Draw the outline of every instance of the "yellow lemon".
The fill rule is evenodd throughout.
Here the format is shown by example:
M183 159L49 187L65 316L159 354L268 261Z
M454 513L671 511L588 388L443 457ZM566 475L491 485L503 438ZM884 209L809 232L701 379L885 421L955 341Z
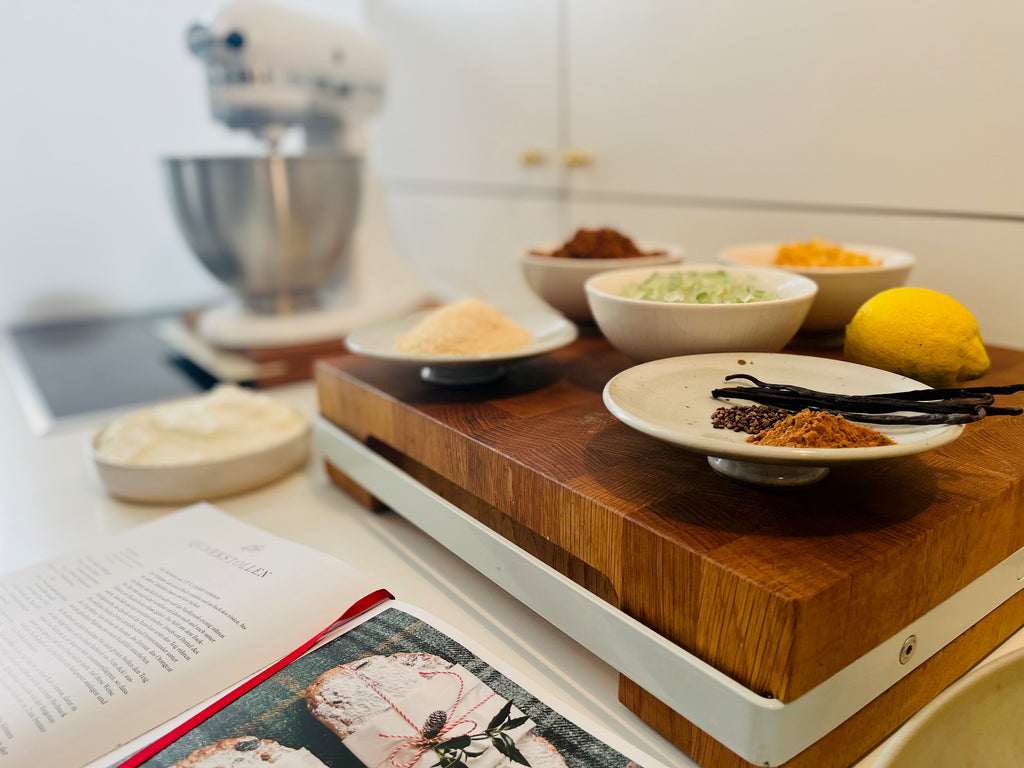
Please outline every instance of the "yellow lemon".
M938 388L956 387L967 381L979 378L990 370L990 362L976 320L966 308L951 297L933 290L913 287L900 287L881 292L863 304L856 313L846 331L844 354L848 360L901 374Z

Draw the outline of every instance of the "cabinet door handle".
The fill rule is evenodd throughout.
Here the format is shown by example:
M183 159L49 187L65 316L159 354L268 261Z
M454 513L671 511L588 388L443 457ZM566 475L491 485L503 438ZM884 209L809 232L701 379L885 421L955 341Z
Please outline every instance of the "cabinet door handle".
M523 166L539 166L545 164L547 160L547 156L542 150L535 148L525 148L520 153L520 161Z
M563 156L563 162L566 168L579 168L592 166L595 161L593 153L587 150L575 148L565 149Z

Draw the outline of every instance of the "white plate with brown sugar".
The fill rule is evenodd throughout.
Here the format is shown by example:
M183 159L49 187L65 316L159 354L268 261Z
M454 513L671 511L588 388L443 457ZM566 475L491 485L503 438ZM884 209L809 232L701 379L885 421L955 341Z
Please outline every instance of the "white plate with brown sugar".
M346 345L353 353L419 368L421 377L428 382L456 386L478 384L497 379L504 375L509 364L551 352L572 343L578 336L577 326L560 315L551 312L535 311L511 311L502 313L506 318L525 329L529 335L526 343L511 350L481 353L436 353L403 351L396 346L396 339L404 336L418 327L438 310L426 310L404 317L354 330L346 337Z
M721 474L747 482L765 485L803 485L823 480L830 466L916 454L942 446L960 436L964 425L931 424L867 425L891 439L894 444L868 447L822 448L774 446L748 443L749 434L713 427L712 414L720 407L753 405L747 400L713 398L712 389L747 384L743 381L726 381L726 376L745 373L765 382L794 385L837 394L873 394L928 389L924 384L897 374L847 362L807 356L772 353L715 353L663 359L631 367L611 379L604 388L603 400L610 412L628 426L667 442L707 455L712 468Z

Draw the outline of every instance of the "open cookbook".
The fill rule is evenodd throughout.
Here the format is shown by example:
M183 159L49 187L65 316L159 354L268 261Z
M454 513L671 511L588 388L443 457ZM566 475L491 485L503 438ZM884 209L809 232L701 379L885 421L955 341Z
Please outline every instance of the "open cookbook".
M254 528L203 502L76 552L0 578L0 764L5 768L60 766L175 768L369 766L373 768L488 768L523 764L535 768L661 766L606 732L599 734L510 670L500 671L468 648L468 642L437 620L401 602L337 559Z

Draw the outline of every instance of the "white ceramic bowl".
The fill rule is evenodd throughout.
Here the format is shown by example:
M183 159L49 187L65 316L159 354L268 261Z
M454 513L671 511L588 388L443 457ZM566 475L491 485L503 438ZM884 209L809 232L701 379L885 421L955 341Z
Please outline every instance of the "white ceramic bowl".
M579 322L588 322L593 319L584 289L584 283L594 275L611 270L636 267L655 267L683 262L683 250L676 246L651 243L639 243L637 247L646 252L665 252L658 255L613 259L596 259L570 258L540 255L555 250L558 245L543 245L529 251L521 256L520 261L524 277L534 292L545 302L571 320Z
M755 352L775 352L781 350L795 334L806 316L817 290L816 284L806 277L778 269L730 266L718 264L694 264L679 267L684 271L707 272L724 271L738 278L754 278L759 288L776 292L780 298L743 304L694 304L651 301L623 297L619 294L624 285L644 280L653 273L676 271L670 268L641 268L602 273L591 278L584 284L595 323L612 345L638 362L699 353L744 351Z
M914 256L906 252L877 246L848 243L842 243L843 249L870 256L881 261L880 266L858 267L778 267L802 275L815 281L820 289L801 328L801 333L829 335L836 337L839 345L846 326L863 303L879 292L903 285L916 261ZM720 260L728 264L773 267L780 243L762 243L731 247L720 252Z
M117 420L105 425L94 435L87 448L87 458L105 489L111 496L134 502L177 504L214 498L242 492L276 480L301 466L307 459L310 447L310 421L296 409L279 402L278 407L289 415L288 427L279 434L270 434L252 448L245 447L244 443L218 454L216 458L194 459L162 463L134 463L116 458L101 449L106 435L115 427ZM193 403L209 394L170 402L171 405ZM152 411L151 407L129 414L125 418Z
M952 685L910 719L888 742L873 764L873 768L962 768L966 766L984 766L988 768L1018 768L1024 765L1024 728L1021 724L1021 714L1024 710L1024 647L985 664Z

